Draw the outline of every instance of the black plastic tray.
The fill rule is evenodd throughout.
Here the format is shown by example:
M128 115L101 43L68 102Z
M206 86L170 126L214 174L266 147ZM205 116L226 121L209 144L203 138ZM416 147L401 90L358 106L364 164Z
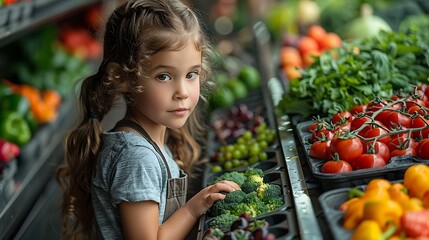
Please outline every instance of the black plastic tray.
M315 121L307 121L296 124L296 127L300 142L302 144L309 167L314 177L320 182L323 189L328 190L345 187L352 187L366 184L371 180L375 178L383 178L389 180L398 180L403 178L405 171L409 166L416 164L429 164L429 160L423 160L414 156L403 156L391 158L389 162L385 166L376 168L354 170L346 173L332 174L322 173L320 170L324 161L310 157L308 153L311 144L309 141L311 134L308 128Z
M278 240L288 240L297 238L297 229L295 219L292 212L288 211L279 211L258 216L254 219L262 220L266 220L269 225L268 229L270 233L273 233ZM199 232L198 230L197 240L203 239L205 232L208 228L210 221L204 221L204 214L200 219Z
M343 212L338 209L341 204L348 200L348 192L350 188L340 188L338 189L332 190L322 193L319 197L319 204L320 202L325 217L329 225L332 235L336 239L350 239L352 232L347 230L342 227L343 217Z

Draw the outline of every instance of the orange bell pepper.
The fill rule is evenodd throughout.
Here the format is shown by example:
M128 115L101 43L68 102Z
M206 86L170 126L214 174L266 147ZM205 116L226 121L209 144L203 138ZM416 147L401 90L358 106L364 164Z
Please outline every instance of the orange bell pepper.
M344 213L343 222L343 227L348 230L354 229L363 219L365 202L366 203L369 201L381 201L381 202L389 200L390 198L388 191L388 189L391 185L389 181L382 179L374 179L369 182L362 196L356 200L351 201L347 205L346 209Z
M410 167L405 171L404 178L404 185L409 191L409 195L412 197L422 198L425 192L429 190L429 167L426 165L421 164L417 164Z

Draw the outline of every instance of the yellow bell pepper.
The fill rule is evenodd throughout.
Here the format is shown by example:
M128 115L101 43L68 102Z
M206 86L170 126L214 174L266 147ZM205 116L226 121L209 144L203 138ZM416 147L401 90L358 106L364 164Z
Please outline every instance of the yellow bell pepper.
M351 240L385 240L382 236L382 231L377 222L372 220L365 220L359 224L355 230L352 235Z
M404 185L409 191L409 195L412 197L422 198L425 192L429 190L429 166L421 164L417 164L410 167L405 171L404 178Z
M352 240L383 240L387 239L394 234L397 228L398 227L394 226L391 227L386 231L384 233L376 221L370 220L364 220L358 225L356 229L353 233L351 239Z
M400 204L404 212L413 211L420 211L424 209L422 200L417 198L409 198L409 200L407 201L401 202Z
M378 223L381 229L384 230L388 229L391 225L398 226L400 222L400 217L402 216L403 212L401 205L393 200L388 199L384 200L367 201L364 206L363 213L363 220L372 220Z

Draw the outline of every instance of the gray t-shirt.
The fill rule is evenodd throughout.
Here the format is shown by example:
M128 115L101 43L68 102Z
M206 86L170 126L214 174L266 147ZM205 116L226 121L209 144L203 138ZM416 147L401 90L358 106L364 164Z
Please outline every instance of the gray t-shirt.
M119 205L122 201L131 202L136 202L150 200L159 203L159 223L161 225L164 215L166 200L167 185L168 173L162 158L145 138L132 132L117 132L105 132L103 135L103 145L97 161L95 176L92 185L92 202L94 207L98 236L104 239L124 239L120 222ZM179 168L176 162L171 158L171 153L169 150L162 152L168 163L173 178L179 177Z

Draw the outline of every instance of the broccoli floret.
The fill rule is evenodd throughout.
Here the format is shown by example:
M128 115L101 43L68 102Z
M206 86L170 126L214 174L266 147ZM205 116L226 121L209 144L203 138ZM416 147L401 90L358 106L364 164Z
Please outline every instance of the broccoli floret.
M248 178L255 175L258 176L260 176L262 179L264 176L264 171L263 173L262 169L256 168L249 168L244 172L244 176L247 178Z
M218 182L222 180L227 180L235 182L235 183L241 187L246 178L243 174L235 171L231 171L233 172L227 172L216 178L214 182Z
M232 209L234 209L237 204L242 202L247 196L244 192L240 190L237 190L232 192L226 193L226 195L225 199L216 201L210 209L210 215L212 216L216 216L227 213Z
M284 204L284 202L282 198L278 197L276 198L272 198L266 201L265 204L265 205L268 209L268 211L274 211L283 206Z
M241 190L237 190L227 193L225 199L224 199L220 201L225 201L227 203L238 203L242 202L245 197L246 199L247 194Z
M254 217L260 214L260 212L259 207L255 204L251 204L242 202L234 206L234 208L228 211L227 214L233 215L235 216L239 216L241 213L246 212L250 217Z
M258 187L256 191L257 195L261 200L264 199L265 191L269 188L269 184L265 183L262 184Z
M258 175L251 175L250 177L246 178L241 187L242 191L243 191L246 193L248 193L256 191L263 183L263 177L262 177Z
M218 228L224 232L226 232L230 230L230 226L231 226L233 222L239 218L238 216L226 214L222 214L214 218L213 219L209 224L209 227L212 228Z
M264 201L265 202L271 199L275 198L279 198L281 195L281 189L279 185L271 184L262 184L257 190L258 197Z

